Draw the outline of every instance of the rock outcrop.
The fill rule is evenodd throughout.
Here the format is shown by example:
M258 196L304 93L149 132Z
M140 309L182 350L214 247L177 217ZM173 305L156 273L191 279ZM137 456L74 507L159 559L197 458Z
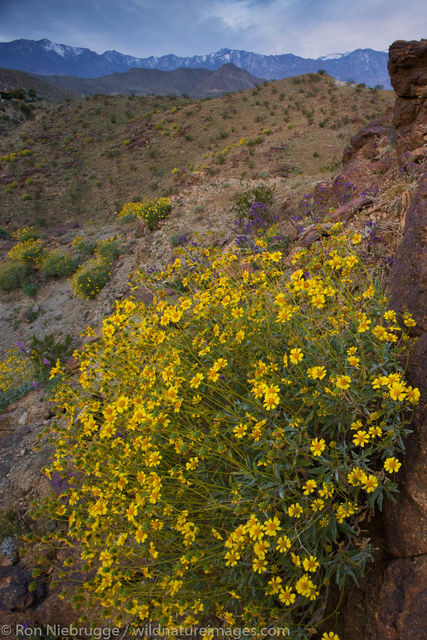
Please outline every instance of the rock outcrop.
M410 385L426 390L427 334L427 252L426 248L427 208L427 175L425 173L407 213L403 238L397 252L391 276L391 306L399 313L409 310L418 324L412 328L412 334L418 338L411 352L408 367L408 376ZM427 553L427 467L426 463L427 443L427 432L426 428L427 406L426 399L422 397L415 413L412 427L413 431L406 443L407 452L401 472L401 490L396 504L388 504L385 513L388 536L388 547L393 556L404 557L415 556Z
M427 305L426 289L427 279L427 172L419 180L418 187L402 219L403 235L395 255L389 283L390 305L400 316L406 311L411 312L417 324L408 330L416 340L409 356L407 375L409 384L420 389L422 396L414 414L411 426L412 432L405 442L406 452L398 478L399 490L396 502L386 501L383 514L377 514L367 529L376 550L375 565L369 569L360 589L350 586L346 591L338 625L339 636L344 640L354 640L361 637L365 640L421 640L427 637L427 471L426 459L427 443L426 419ZM427 39L416 42L397 41L390 46L389 69L392 84L397 95L392 121L388 124L385 119L371 123L352 139L343 156L344 169L342 175L355 182L351 175L362 176L364 168L369 167L374 172L381 162L380 170L406 171L411 162L417 164L420 171L426 156L427 122ZM385 134L394 150L378 160L371 155Z
M410 353L407 376L410 384L419 388L422 392L421 400L415 411L411 426L412 432L406 442L406 451L399 479L399 492L396 503L387 502L384 509L385 541L386 550L393 558L389 564L379 596L376 617L378 639L391 640L420 640L427 637L427 609L425 601L427 596L427 468L426 464L427 438L426 422L427 404L425 396L427 371L425 365L427 361L427 299L426 295L427 273L426 231L427 225L427 174L424 174L406 216L403 237L397 252L391 276L391 306L398 312L410 311L417 323L412 332L417 340Z
M394 109L393 124L397 134L397 145L403 152L421 147L427 139L427 38L420 41L396 41L390 46L388 68L392 85L397 95Z

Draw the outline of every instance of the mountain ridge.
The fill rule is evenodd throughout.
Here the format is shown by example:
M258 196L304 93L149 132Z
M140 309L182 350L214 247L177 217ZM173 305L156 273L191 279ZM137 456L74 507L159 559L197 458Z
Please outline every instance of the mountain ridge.
M87 48L73 47L43 39L38 41L22 39L0 44L0 66L29 72L38 75L72 75L83 78L91 78L123 72L133 68L141 68L171 71L181 68L203 68L214 71L225 64L230 63L247 71L252 75L270 80L281 79L310 72L316 72L321 68L331 75L342 81L351 80L371 86L381 84L386 88L391 88L387 67L387 53L370 49L359 49L341 54L331 54L317 58L305 58L289 53L274 55L266 55L243 50L223 48L211 54L182 57L171 54L141 58L127 55L111 49L99 54Z
M181 68L171 71L141 68L132 68L125 72L111 74L95 78L81 78L74 76L35 76L47 83L59 89L77 94L91 95L98 94L113 95L117 94L142 96L151 94L162 95L179 95L186 94L194 98L219 95L253 87L264 82L264 79L254 77L245 70L228 63L215 70L200 68L191 69Z

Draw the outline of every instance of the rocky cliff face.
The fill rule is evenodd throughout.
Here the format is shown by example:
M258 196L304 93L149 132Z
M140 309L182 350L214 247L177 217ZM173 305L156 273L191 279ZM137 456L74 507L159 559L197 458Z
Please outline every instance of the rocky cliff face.
M413 149L422 145L426 141L427 133L427 38L420 41L396 41L390 46L388 67L391 83L397 95L394 111L393 124L397 134L397 143L402 150Z
M418 187L402 216L403 235L394 258L389 287L391 307L400 313L411 311L417 323L411 333L418 338L409 357L407 376L410 384L419 388L424 396L417 407L412 424L412 432L406 443L406 453L399 478L399 492L396 503L385 503L384 513L378 515L366 527L377 550L374 566L370 568L359 589L352 586L346 591L339 621L339 635L342 640L424 640L427 636L427 469L425 461L427 446L426 415L427 310L426 286L427 282L426 228L427 218L427 172L419 178ZM350 140L350 146L344 152L342 179L368 185L391 179L394 172L404 172L417 165L420 171L425 166L427 131L427 39L419 41L396 41L390 46L388 66L393 87L397 95L393 114L370 124ZM388 138L390 151L380 154Z
M391 276L391 305L399 314L407 310L413 314L418 326L413 328L413 333L418 339L410 354L408 365L408 378L411 385L416 386L421 390L422 396L412 422L412 432L406 443L406 452L400 476L399 494L396 503L385 504L384 519L386 537L385 548L391 556L381 590L376 616L378 640L407 640L422 639L427 636L427 470L426 462L427 444L426 415L427 403L425 398L426 382L427 342L427 300L426 295L427 273L426 230L427 214L427 173L422 179L406 215L403 237L397 252Z

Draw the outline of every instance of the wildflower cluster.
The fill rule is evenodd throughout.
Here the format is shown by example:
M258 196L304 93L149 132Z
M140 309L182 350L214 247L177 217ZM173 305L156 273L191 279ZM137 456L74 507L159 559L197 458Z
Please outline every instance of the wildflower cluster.
M260 185L247 191L243 192L237 196L235 208L237 213L234 230L236 234L236 245L242 248L255 248L255 238L264 234L272 226L273 218L269 208L273 200L273 189Z
M26 359L21 351L17 349L9 349L6 353L4 357L0 362L0 396L14 388L18 387L28 380L30 369L28 359Z
M223 150L212 151L204 157L210 157L216 159L218 164L222 164L225 160L226 156L234 150L239 148L245 146L247 147L251 155L253 154L253 147L254 147L263 143L265 139L264 136L271 134L271 129L263 129L259 135L253 138L247 139L245 137L241 137L238 143L231 143L222 149Z
M172 205L170 198L163 197L151 201L126 203L119 214L119 219L122 221L127 221L131 219L136 218L143 220L151 230L154 229L159 221L165 219L169 215Z
M142 276L155 295L149 307L129 299L116 303L116 311L103 322L101 339L86 345L80 356L79 380L66 380L56 397L65 418L57 425L56 453L46 475L57 473L67 480L65 490L47 499L41 511L61 523L51 537L80 552L78 567L87 577L74 602L81 608L84 601L103 608L103 614L135 625L146 619L160 621L163 626L194 625L212 615L232 626L287 625L295 638L303 638L323 617L326 585L333 579L342 587L347 577L360 575L371 556L369 542L361 537L360 523L368 511L394 490L409 414L419 394L405 383L399 357L408 339L383 295L357 257L357 246L335 226L329 237L296 255L289 270L280 251L247 252L242 263L236 254L192 247L164 271ZM186 292L168 299L161 286L179 276ZM73 567L74 550L66 563ZM378 325L387 330L379 336Z
M74 292L77 296L83 299L90 299L95 297L111 278L111 263L97 258L94 258L81 265L75 273L72 279L72 284Z
M39 239L30 238L17 244L10 250L8 255L12 260L16 260L20 262L34 266L37 263L41 256L43 251L43 242Z
M30 155L31 155L31 150L25 148L14 152L9 153L11 154L7 154L0 156L0 162L2 163L6 163L13 162L19 157L24 157Z
M95 255L100 259L112 263L120 254L122 249L121 244L118 238L114 237L110 237L105 239L98 242L95 249Z
M238 246L247 246L253 236L258 234L269 226L269 222L266 216L267 205L261 202L253 202L246 216L242 218L238 218L236 221L236 230L238 234L236 238L236 242Z
M83 299L89 299L94 298L110 279L112 267L114 262L121 252L121 245L117 237L111 237L101 241L96 244L94 258L90 259L83 263L75 273L72 280L73 289L76 295Z
M118 215L120 222L126 222L137 219L140 208L141 202L129 202L124 205L122 209Z

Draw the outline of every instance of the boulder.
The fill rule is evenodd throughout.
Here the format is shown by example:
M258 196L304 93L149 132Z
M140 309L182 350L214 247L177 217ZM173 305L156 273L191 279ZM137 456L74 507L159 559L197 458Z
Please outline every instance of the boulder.
M350 139L350 143L353 149L357 150L361 148L366 144L379 137L385 133L385 129L383 125L378 122L380 121L376 120L367 125L360 131L354 136Z
M372 197L366 196L360 196L351 200L346 204L336 209L333 215L342 221L347 221L357 213L357 212L370 205L373 201Z
M5 538L4 537L0 545L0 566L10 566L15 565L19 558L19 542L14 538L9 536Z
M388 69L392 86L394 90L399 97L410 98L417 98L420 94L420 87L427 85L427 39L422 39L419 41L406 41L400 40L393 42L389 49Z
M30 590L30 584L32 581L31 573L17 566L0 566L0 611L23 611L33 606L39 601L43 594L43 586L40 584L35 590Z

